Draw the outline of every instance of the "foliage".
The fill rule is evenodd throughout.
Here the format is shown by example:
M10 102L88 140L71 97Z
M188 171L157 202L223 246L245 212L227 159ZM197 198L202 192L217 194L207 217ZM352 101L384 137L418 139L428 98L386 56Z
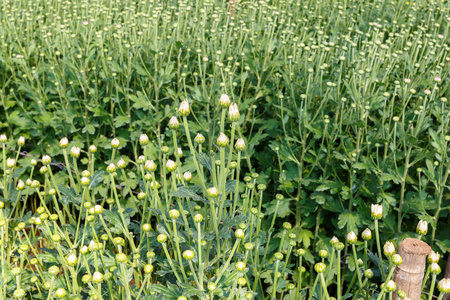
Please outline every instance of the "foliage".
M104 214L106 226L96 219L94 230L110 230L112 235L142 242L142 221L151 222L154 229L171 237L173 224L160 221L171 208L188 211L193 217L195 204L203 207L199 214L215 216L204 208L218 204L216 226L207 221L205 239L217 266L205 271L205 277L217 275L233 245L232 232L242 223L260 225L260 230L247 236L268 254L258 258L271 263L258 279L250 276L248 289L265 298L273 292L275 261L268 259L277 250L287 255L289 247L288 233L294 233L299 246L308 250L303 258L309 267L303 278L304 296L321 294L313 288L312 268L320 249L333 250L328 241L333 234L342 240L349 231L359 233L366 227L376 230L370 215L370 204L381 204L384 211L381 240L399 243L406 237L421 237L440 253L449 252L450 221L447 179L450 169L447 145L450 141L449 124L449 5L444 1L302 1L215 1L211 0L187 1L39 1L19 0L2 2L0 34L0 97L2 102L0 124L9 141L2 142L4 175L1 185L8 220L28 222L45 197L49 212L61 211L60 226L70 237L64 256L72 247L77 229L87 233L87 229L76 222L84 201L102 205L106 210L107 199L115 199L107 166L122 159L129 167L118 171L117 197L123 202L123 220L114 204ZM137 198L139 192L151 193L144 166L138 161L141 154L160 165L153 178L162 184L161 205L153 199L144 206ZM162 258L158 276L163 276L168 298L183 290L194 298L191 284L174 280L169 262ZM298 297L287 290L288 282L298 280L298 264L290 266L287 258L282 276L277 297ZM221 153L217 138L224 132L232 141L242 137L247 147L242 151ZM189 99L191 114L178 128L171 128L169 120L184 99ZM240 117L232 122L225 122L226 112L219 103L223 93L239 106ZM55 248L44 243L37 248L49 263L61 263L63 258L54 255ZM33 160L49 154L53 160L44 174L37 174ZM182 247L195 238L183 218L178 238ZM69 149L80 147L81 154L72 157L55 142L55 137L71 139ZM166 162L171 157L181 170L174 184L166 169ZM23 192L16 191L17 183L29 179L39 181L39 192L27 186ZM221 200L212 204L205 190L213 185L220 189ZM193 152L188 136L202 134L206 141ZM419 219L431 225L429 236L415 233ZM81 182L83 169L89 169L89 191L84 194ZM128 270L114 272L116 280L137 276ZM192 185L185 186L181 175L188 171L193 173ZM293 223L293 228L285 234L279 229L285 221ZM267 217L260 219L251 213L251 204ZM24 136L27 142L17 150L15 137ZM330 292L338 291L337 282L329 279ZM144 147L138 142L143 133L150 141ZM350 258L345 263L351 271L355 269L355 261ZM8 157L15 158L16 167L6 167ZM240 163L232 172L228 168L231 161ZM55 200L47 194L50 187L56 190ZM233 259L242 259L242 244ZM116 149L110 144L115 137L120 145ZM120 252L116 246L109 245L111 253ZM15 248L11 245L6 254L10 258ZM264 192L258 190L258 184L268 185ZM178 253L171 241L170 255ZM97 152L87 150L91 144L99 148ZM347 271L343 282L353 281ZM157 244L152 234L151 250ZM160 245L156 252L165 257ZM180 207L175 199L184 199Z

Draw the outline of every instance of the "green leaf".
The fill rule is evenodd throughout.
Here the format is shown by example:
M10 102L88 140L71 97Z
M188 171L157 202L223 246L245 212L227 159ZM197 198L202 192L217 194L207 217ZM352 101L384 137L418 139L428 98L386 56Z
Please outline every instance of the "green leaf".
M204 154L203 152L198 154L197 159L201 165L205 167L211 172L212 172L211 158L205 153Z
M209 204L209 201L208 201L196 193L193 188L186 187L184 186L180 186L177 191L171 191L170 194L172 196L184 198L190 198L197 201L200 201L206 204Z
M359 215L355 212L348 212L348 211L339 215L339 219L338 226L341 229L346 228L346 232L354 231L356 234L358 230L358 228L361 224L361 221Z
M100 171L95 172L90 183L89 187L90 189L94 188L99 184L102 179L104 172L103 170L98 170Z
M297 241L302 244L304 248L308 248L311 244L311 240L314 239L314 235L313 234L310 230L304 229L300 229L300 230L297 234Z

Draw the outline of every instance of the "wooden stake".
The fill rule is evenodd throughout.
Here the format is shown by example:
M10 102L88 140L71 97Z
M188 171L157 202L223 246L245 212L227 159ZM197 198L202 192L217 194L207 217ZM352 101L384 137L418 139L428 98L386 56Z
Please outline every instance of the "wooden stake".
M431 251L431 247L424 242L417 239L407 238L400 243L398 252L404 262L399 266L397 266L394 272L394 280L397 286L397 289L404 291L409 299L414 300L420 300L421 290L421 286L423 281L424 273L426 266L426 257ZM397 291L394 294L394 300L398 299Z
M446 268L444 277L446 278L450 278L450 252L448 255ZM448 293L444 295L443 300L450 300L450 293Z

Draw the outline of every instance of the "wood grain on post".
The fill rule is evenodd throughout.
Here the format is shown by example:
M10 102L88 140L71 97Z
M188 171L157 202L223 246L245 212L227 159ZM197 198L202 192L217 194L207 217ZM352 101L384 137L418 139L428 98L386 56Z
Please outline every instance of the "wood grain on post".
M398 253L403 258L403 263L394 270L394 280L397 286L397 289L404 291L409 299L414 300L420 300L422 281L423 283L424 273L426 266L426 257L431 251L431 247L424 242L417 239L407 238L400 243ZM394 294L394 300L398 299L397 291Z
M444 277L446 278L450 278L450 252L448 255L446 268ZM450 293L448 293L444 295L443 300L449 300L450 298Z

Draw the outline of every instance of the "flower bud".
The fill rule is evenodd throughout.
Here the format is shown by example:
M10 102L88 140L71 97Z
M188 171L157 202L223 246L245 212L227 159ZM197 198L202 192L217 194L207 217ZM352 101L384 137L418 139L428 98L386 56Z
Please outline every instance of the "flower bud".
M394 292L397 288L396 284L393 280L389 280L389 281L386 285L386 291L389 292Z
M450 278L445 278L441 280L438 283L437 287L439 291L443 294L450 293Z
M416 230L418 234L422 235L426 235L428 231L428 225L427 221L421 220L420 220L417 226Z
M94 208L94 212L95 214L99 214L103 213L104 210L102 206L100 205L95 205Z
M68 137L64 137L60 140L59 144L61 148L67 148L69 144L69 142L67 138Z
M89 274L85 274L84 276L83 274L82 281L82 282L87 284L88 283L91 281L91 276Z
M187 99L183 101L182 102L179 107L178 112L180 115L185 117L189 115L190 111L190 106L188 101Z
M178 297L177 300L187 300L187 297L182 295Z
M217 145L220 147L225 147L229 144L229 140L227 136L223 133L220 133L220 134L217 140Z
M227 108L229 107L231 103L229 98L228 95L224 94L222 94L219 100L219 105L223 108Z
M351 232L347 234L346 238L347 238L348 243L353 244L357 242L357 238L356 234L352 231Z
M403 261L402 258L399 254L395 254L393 255L392 256L392 260L393 264L397 266L401 265Z
M60 271L60 269L56 266L52 266L48 269L48 273L51 275L57 275Z
M94 145L90 145L88 150L89 150L90 153L94 153L97 152L97 147Z
M393 243L388 241L388 243L387 241L383 248L384 253L386 257L392 256L395 252L395 247Z
M162 146L164 147L161 147L161 152L164 154L168 154L170 152L170 148L166 146Z
M334 237L330 240L330 244L333 246L340 241L338 239L336 236L332 236Z
M114 138L111 142L111 147L114 148L118 148L120 146L120 142L118 138Z
M116 255L116 258L117 262L122 263L127 261L127 256L125 254L121 253L120 253Z
M145 162L145 156L143 155L141 155L138 157L136 162L141 165L142 164L146 163Z
M80 253L83 255L87 254L89 250L89 248L85 245L83 245L80 249Z
M96 273L95 271L92 277L92 281L95 283L102 283L104 278L102 273L101 275L100 271L99 273L97 270Z
M11 158L8 158L6 164L7 167L11 169L15 167L16 162L15 159Z
M83 170L85 171L82 171L81 175L84 177L90 177L91 175L91 173L87 170Z
M231 122L235 122L239 120L240 119L240 115L239 110L236 103L231 103L230 107L229 105L228 117Z
M183 178L186 182L190 182L192 178L192 176L191 172L188 171L183 174Z
M300 248L301 249L297 249L297 251L296 251L299 256L303 256L307 253L306 252L304 249Z
M432 263L430 266L430 272L433 274L437 275L441 273L441 269L439 265L436 263Z
M109 174L110 172L110 174L115 172L116 170L116 165L115 167L114 163L112 163L108 165L107 169L106 169Z
M245 237L245 233L242 229L238 229L235 231L235 235L237 239L243 239Z
M205 138L202 134L198 133L196 137L194 138L194 142L198 144L203 144L205 142Z
M32 166L36 166L37 164L37 160L35 159L31 159L30 163Z
M326 265L324 263L318 262L320 263L316 263L314 267L315 271L318 273L323 273L326 269Z
M2 143L6 143L8 140L6 135L5 134L1 134L0 137L0 142Z
M282 253L278 252L277 251L274 255L275 259L280 260L282 260L284 256L283 255Z
M25 137L21 136L20 136L17 142L19 146L24 146L25 144Z
M245 286L247 283L246 279L242 277L238 278L237 284L241 286Z
M117 167L120 169L124 169L126 167L126 163L124 159L122 157L117 163Z
M90 179L87 177L82 177L81 180L81 185L86 186L90 184Z
M169 172L172 172L176 170L177 168L177 163L172 160L168 159L166 163L166 167Z
M376 219L377 220L382 218L383 214L383 209L382 205L376 204L372 204L371 207L371 214L372 218Z
M154 269L152 265L150 264L148 264L144 266L144 272L147 274L152 273Z
M371 240L372 237L372 233L370 229L368 228L366 228L362 233L362 238L365 240Z
M55 292L55 296L58 298L62 298L66 296L67 295L67 291L63 288L58 288Z
M213 291L217 288L216 287L215 283L211 282L207 284L207 288L209 291Z
M73 146L70 151L70 155L75 158L78 158L80 155L81 149L79 147Z
M199 223L203 221L203 216L200 214L196 214L194 217L194 221L197 223Z
M244 262L240 261L236 263L235 266L238 271L242 271L245 270L246 267L246 263Z
M159 234L157 237L157 241L160 243L165 243L167 240L167 236L164 234Z
M175 130L177 130L178 129L180 125L178 120L174 115L169 121L168 125L170 129Z
M22 180L18 179L20 180L18 181L16 189L19 190L23 190L25 188L25 184Z
M207 195L214 198L218 196L219 193L217 188L215 187L211 187L207 189Z
M72 254L69 255L66 260L67 260L67 264L70 266L75 266L77 263L77 257L76 255L72 253Z
M139 140L140 144L143 145L147 145L149 143L149 139L147 135L145 134L141 134Z
M146 223L142 225L142 228L144 232L147 232L151 230L151 224L147 223Z
M236 141L235 145L235 149L238 151L245 151L246 147L246 145L243 139L241 138L240 138Z
M157 166L153 160L149 160L145 162L144 169L147 171L152 172L156 171L157 167Z
M435 263L439 262L440 256L440 254L438 252L432 251L431 252L428 256L427 259L429 263Z
M180 216L180 212L177 210L175 209L173 209L169 211L169 216L174 219L176 219Z
M373 277L374 275L373 271L370 269L366 269L364 272L364 276L369 279Z
M14 298L19 299L24 298L26 295L26 293L24 289L22 289L18 288L20 289L16 289L13 294Z
M182 255L184 259L189 260L193 259L194 257L194 252L191 250L187 250L183 252Z
M326 250L320 250L319 252L319 256L322 258L326 258L328 255L328 251Z

